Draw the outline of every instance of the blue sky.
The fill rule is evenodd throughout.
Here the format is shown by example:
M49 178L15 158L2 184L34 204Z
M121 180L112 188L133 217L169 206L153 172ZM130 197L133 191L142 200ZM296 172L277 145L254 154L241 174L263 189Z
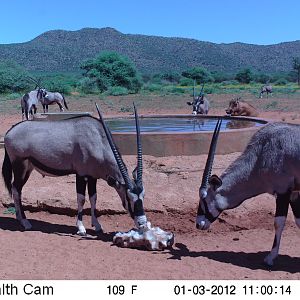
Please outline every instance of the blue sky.
M255 44L272 44L289 41L300 40L300 0L188 0L77 0L0 0L0 43L3 44L29 41L45 31L57 29L76 30L86 27L100 28L105 27L112 27L124 33L139 34L173 37L183 37L219 43L241 42Z

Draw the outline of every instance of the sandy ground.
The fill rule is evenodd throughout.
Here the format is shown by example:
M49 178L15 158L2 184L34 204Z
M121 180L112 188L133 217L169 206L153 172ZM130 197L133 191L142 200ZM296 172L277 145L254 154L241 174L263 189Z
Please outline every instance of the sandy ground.
M98 195L97 212L105 232L97 236L91 228L89 215L84 217L85 224L88 229L88 235L84 237L77 236L75 224L76 200L74 175L57 178L44 178L34 171L23 191L23 202L30 211L25 212L33 225L33 230L25 232L4 206L11 202L1 180L0 187L0 238L1 242L0 261L0 279L7 279L300 279L300 232L289 213L280 248L280 255L273 270L269 271L262 263L264 257L271 248L274 236L273 221L275 202L272 196L264 194L246 201L236 209L224 212L207 232L199 231L195 228L195 219L198 202L198 190L206 158L206 155L160 158L144 156L144 182L146 190L145 205L147 215L152 224L175 233L175 242L172 249L161 251L150 251L120 248L112 245L112 238L115 232L128 230L133 227L133 222L123 209L116 192L105 183L98 180ZM263 117L294 122L298 123L298 117L293 110L284 112L274 111L261 113ZM216 156L213 173L220 174L240 153ZM4 134L11 126L20 120L20 115L14 114L2 114L0 121L0 136ZM131 171L135 164L135 157L126 155L124 159ZM165 109L160 112L187 113L187 108L179 108L175 110ZM143 113L154 113L155 105L150 108L141 109ZM108 105L103 109L108 113L115 113ZM219 109L214 109L213 114L224 113ZM4 150L0 149L0 160L3 160ZM45 211L33 212L37 207ZM79 106L75 110L86 110Z

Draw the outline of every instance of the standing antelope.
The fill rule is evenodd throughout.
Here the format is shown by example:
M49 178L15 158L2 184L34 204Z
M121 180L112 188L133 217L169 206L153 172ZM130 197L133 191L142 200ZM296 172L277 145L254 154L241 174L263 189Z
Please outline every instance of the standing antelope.
M291 197L293 192L300 190L300 125L295 125L283 123L277 123L269 124L255 133L241 156L228 167L220 177L214 175L210 176L219 132L221 124L221 120L218 120L212 140L199 192L200 200L197 214L196 225L198 229L208 229L211 223L217 219L221 212L228 209L232 209L240 205L245 200L263 193L276 194L276 209L274 225L275 227L275 236L272 249L269 254L265 257L264 262L269 266L273 266L275 260L278 255L281 236L286 220L289 205L291 206L295 219L296 224L300 229L300 199L299 195Z
M126 166L112 138L111 132L105 123L97 106L100 120L89 116L81 116L59 121L29 122L21 122L12 127L6 134L4 138L5 148L5 155L2 167L2 173L5 185L14 201L17 219L25 229L31 229L31 224L26 218L21 201L21 191L34 168L43 175L52 176L61 176L69 174L76 174L76 185L78 208L78 215L77 220L78 234L84 235L86 231L82 221L83 209L86 187L88 187L89 199L91 203L91 218L92 224L96 230L101 232L102 228L95 215L96 201L97 197L96 190L96 180L100 178L106 181L111 186L115 188L121 199L123 206L130 214L138 228L143 228L147 223L143 205L144 191L142 176L142 152L139 122L137 112L134 106L136 124L137 148L137 166L134 172L134 180L130 179Z
M262 98L264 93L266 93L268 98L269 93L272 97L272 87L269 83L268 85L262 86L260 93L260 98Z
M23 121L26 116L26 120L29 120L29 116L31 113L31 116L36 113L37 109L37 105L39 101L43 101L43 100L47 93L46 94L46 90L39 87L39 88L23 95L21 99L22 117L22 119Z
M52 92L46 91L46 93L45 97L41 98L40 101L43 107L43 109L44 113L48 112L48 105L52 105L56 103L59 106L60 110L60 111L64 111L63 105L68 111L68 108L64 95L58 92Z

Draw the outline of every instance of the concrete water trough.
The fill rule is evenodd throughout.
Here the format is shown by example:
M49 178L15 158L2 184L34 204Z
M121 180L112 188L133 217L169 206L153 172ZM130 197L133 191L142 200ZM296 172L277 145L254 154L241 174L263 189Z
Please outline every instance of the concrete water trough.
M140 115L140 122L142 138L143 154L160 157L165 156L198 155L203 154L207 154L215 125L218 118L223 118L216 154L225 154L243 151L253 134L260 128L270 122L264 119L244 117L214 116L194 115ZM124 117L113 117L105 118L109 127L111 130L115 141L121 153L125 155L132 155L136 154L136 143L135 124L133 115ZM83 115L93 115L88 112L63 112L59 113L54 113L36 114L33 121L43 121L47 120L54 121L61 120ZM0 137L0 148L3 148L3 138Z
M143 153L149 155L158 156L169 156L194 155L207 154L212 136L218 117L223 118L216 154L225 154L243 151L253 134L260 128L269 122L265 120L256 118L242 117L190 115L140 115L140 122L142 137ZM114 139L119 148L121 153L130 155L136 153L136 146L135 125L133 116L132 117L107 118L107 122L113 134Z

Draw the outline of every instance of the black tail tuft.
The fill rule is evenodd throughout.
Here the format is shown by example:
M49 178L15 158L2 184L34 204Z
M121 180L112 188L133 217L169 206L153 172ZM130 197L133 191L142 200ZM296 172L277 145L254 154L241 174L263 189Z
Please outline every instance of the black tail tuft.
M12 165L6 149L5 147L5 155L2 167L2 174L4 181L6 187L10 195L12 195Z
M68 110L69 110L69 109L66 102L64 95L62 94L63 99L65 108Z

